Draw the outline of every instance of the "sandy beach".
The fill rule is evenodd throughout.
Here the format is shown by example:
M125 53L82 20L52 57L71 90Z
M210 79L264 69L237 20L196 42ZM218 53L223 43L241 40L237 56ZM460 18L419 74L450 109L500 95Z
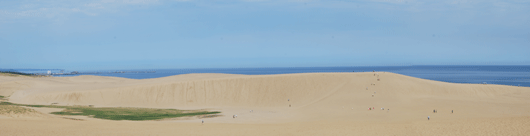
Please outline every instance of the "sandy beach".
M97 107L132 107L186 109L204 109L214 111L220 111L222 116L202 119L192 117L151 121L115 121L98 119L82 116L67 117L81 120L68 119L63 116L48 114L61 109L31 108L31 114L0 113L0 136L49 135L180 135L219 135L223 136L244 135L363 135L386 135L390 136L431 135L530 135L530 88L500 85L466 84L450 83L421 79L388 72L362 72L358 73L313 73L270 75L197 74L189 74L150 79L131 79L112 77L90 76L62 77L50 77L0 76L0 95L8 97L11 103L48 105L52 103L59 105L93 105Z

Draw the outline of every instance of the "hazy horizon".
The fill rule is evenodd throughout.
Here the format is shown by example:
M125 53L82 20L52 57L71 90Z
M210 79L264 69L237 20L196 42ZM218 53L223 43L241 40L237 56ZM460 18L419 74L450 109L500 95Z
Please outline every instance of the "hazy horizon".
M70 69L52 68L48 69L30 68L0 68L0 72L2 70L12 70L33 71L42 71L53 70L57 71L64 70L65 72L80 71L90 72L105 71L131 71L138 70L136 71L144 70L142 71L157 70L184 70L191 69L189 70L211 69L264 69L273 68L271 69L280 68L360 68L381 67L431 67L429 66L438 67L457 67L461 66L468 67L476 67L487 66L485 67L512 66L516 67L525 66L530 66L530 65L526 65L522 64L520 65L393 65L371 66L332 66L310 67L221 67L215 68L217 67L209 68L162 68L140 69L126 69L128 68L122 69L94 69L90 70L82 69L77 70L75 69Z

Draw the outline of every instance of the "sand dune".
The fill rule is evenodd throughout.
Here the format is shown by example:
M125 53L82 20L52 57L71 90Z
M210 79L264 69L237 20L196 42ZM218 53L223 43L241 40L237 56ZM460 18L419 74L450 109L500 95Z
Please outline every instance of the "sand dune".
M16 92L10 97L12 102L31 104L49 104L53 102L57 102L61 104L67 104L107 106L169 107L173 106L184 107L223 107L246 106L269 107L286 107L287 99L293 99L292 104L300 105L314 102L324 95L332 92L350 81L351 77L338 74L294 74L291 75L253 76L231 75L227 75L205 79L179 80L179 76L164 78L142 82L135 80L120 80L123 82L116 82L93 80L99 82L91 82L89 79L94 77L76 77L83 80L77 80L73 82L62 82L56 83L65 85L48 84ZM186 77L208 76L205 74L194 74L192 75L182 75Z
M225 117L207 119L208 125L198 127L197 120L150 121L127 123L97 120L85 121L88 129L100 129L103 125L107 131L93 132L87 130L87 134L118 134L122 135L135 134L140 135L156 133L162 135L172 135L173 130L167 126L186 128L178 133L190 135L526 135L530 127L530 88L499 85L461 84L442 82L422 79L386 72L366 73L314 73L271 75L196 74L179 75L161 78L140 80L110 77L89 76L33 78L0 76L0 95L9 96L11 102L27 104L48 104L57 102L61 105L94 105L102 107L144 107L190 109L210 109L222 111ZM52 130L60 128L61 124L79 124L79 122L56 119L45 119L32 122L54 122L60 125L46 127ZM161 127L157 129L138 129L123 133L126 128L109 125L110 124L138 127L148 125ZM15 126L0 125L0 129L11 134L23 134ZM33 127L39 126L21 123L14 119L0 119L13 124L19 123ZM232 119L232 114L238 114L240 118ZM71 128L77 131L86 131L81 128ZM439 113L432 113L432 109L437 109ZM373 106L377 110L367 110ZM58 135L68 135L75 133L66 133ZM427 116L432 118L427 122ZM45 134L53 135L51 131ZM255 110L251 114L248 110Z

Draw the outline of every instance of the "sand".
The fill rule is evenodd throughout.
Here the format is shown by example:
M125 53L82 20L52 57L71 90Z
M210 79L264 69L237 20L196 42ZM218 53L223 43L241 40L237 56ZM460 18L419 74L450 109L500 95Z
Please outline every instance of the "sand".
M43 77L37 78L0 76L0 95L9 96L9 102L28 104L91 105L98 107L136 107L194 109L206 109L220 111L223 116L212 118L202 118L171 119L160 121L111 121L85 117L81 120L72 120L50 115L45 117L9 116L0 115L0 135L320 135L526 135L530 134L530 88L499 85L465 84L449 83L422 79L386 72L377 72L376 77L372 71L361 73L317 73L266 75L200 74L190 74L151 79L138 80L113 77L88 76L66 77ZM44 114L54 109L32 108ZM372 106L376 110L367 110ZM238 118L231 118L236 114ZM435 108L438 112L432 113Z

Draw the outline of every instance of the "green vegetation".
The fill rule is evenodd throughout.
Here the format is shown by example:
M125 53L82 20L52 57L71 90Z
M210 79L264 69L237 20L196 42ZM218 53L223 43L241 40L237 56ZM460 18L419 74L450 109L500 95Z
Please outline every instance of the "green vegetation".
M191 116L213 114L217 114L221 112L214 111L216 112L200 111L183 110L169 109L163 109L141 108L99 108L84 106L67 106L45 105L33 105L17 104L6 102L1 102L0 105L12 105L34 107L62 108L66 109L60 112L52 112L52 114L61 115L79 115L90 116L96 118L114 120L155 120L167 118L171 118L187 116Z
M4 98L5 97L0 95L0 99Z
M31 74L18 72L6 71L0 71L0 73L13 76L13 75L17 75L30 76L35 76L35 74Z
M95 118L107 119L112 120L154 120L166 118L173 118L177 117L190 116L210 114L216 114L221 112L192 111L183 111L172 109L160 109L138 108L101 108L79 107L74 108L67 108L66 110L59 112L54 112L51 114L64 115L79 115L92 116Z
M58 108L62 108L61 106L57 106L49 105L51 106L41 105L32 105L18 104L7 102L0 102L0 105L11 105L20 106L35 107L43 107Z
M22 107L11 105L0 105L0 115L13 114L24 114L37 112L32 109L30 109Z

